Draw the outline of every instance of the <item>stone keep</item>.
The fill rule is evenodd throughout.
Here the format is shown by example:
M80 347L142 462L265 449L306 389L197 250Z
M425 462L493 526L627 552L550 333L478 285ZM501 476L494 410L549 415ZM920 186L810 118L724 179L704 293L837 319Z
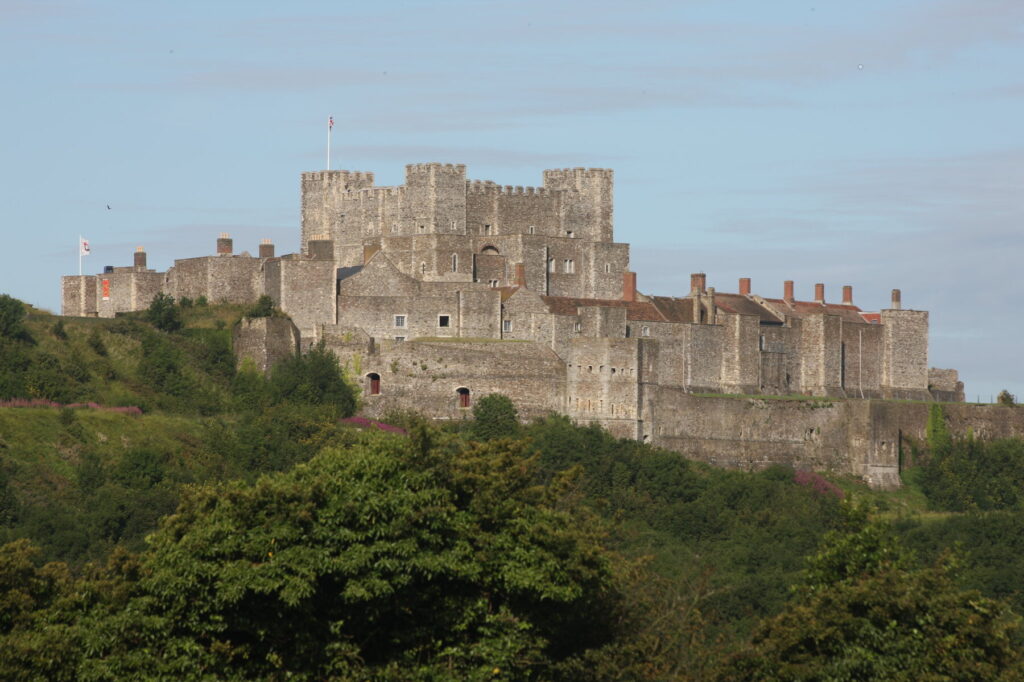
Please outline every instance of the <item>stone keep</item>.
M540 187L505 186L468 178L463 164L426 163L406 165L404 185L377 188L373 173L341 170L301 174L301 252L276 257L272 243L261 243L258 256L235 254L231 237L221 234L214 255L178 260L165 274L146 269L144 251L132 267L108 267L101 275L63 278L63 314L106 317L147 307L155 293L237 303L251 302L266 293L294 322L302 349L321 340L333 349L362 387L365 412L377 416L390 409L414 409L440 419L461 419L476 397L495 391L508 394L524 416L560 411L580 422L598 423L617 434L697 453L682 441L711 433L706 425L687 430L684 412L694 407L695 394L794 395L847 399L964 400L956 370L928 368L928 312L904 309L897 289L888 308L869 313L854 305L852 287L844 287L841 302L826 301L824 284L815 284L813 300L796 299L793 282L784 282L782 297L754 294L749 277L740 279L736 293L714 291L702 272L692 275L690 290L675 298L638 292L636 274L629 270L629 245L614 241L612 170L578 168L545 170ZM236 339L244 354L264 369L291 344L289 334L249 324Z

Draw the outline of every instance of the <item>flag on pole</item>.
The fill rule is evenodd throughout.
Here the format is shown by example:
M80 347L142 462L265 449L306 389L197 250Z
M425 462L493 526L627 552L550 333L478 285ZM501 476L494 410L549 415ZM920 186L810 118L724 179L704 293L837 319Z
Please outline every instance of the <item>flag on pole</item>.
M80 238L80 256L86 256L90 255L90 249L89 240L82 238Z
M334 116L330 116L329 119L329 129L332 129L334 124L333 117Z

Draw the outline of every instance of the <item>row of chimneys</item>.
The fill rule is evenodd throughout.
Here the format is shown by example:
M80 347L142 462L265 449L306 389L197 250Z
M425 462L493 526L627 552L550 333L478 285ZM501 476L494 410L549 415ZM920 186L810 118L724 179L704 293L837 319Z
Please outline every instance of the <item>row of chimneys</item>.
M216 247L216 251L217 255L231 255L233 252L233 241L228 233L221 233L217 240ZM135 268L142 269L147 269L147 254L143 246L139 246L135 249L133 264ZM259 248L259 258L273 258L275 255L275 248L270 239L262 239ZM106 267L112 270L112 265Z
M706 293L706 273L692 273L691 278L691 294L700 293ZM794 282L787 279L784 283L784 292L783 299L790 304L795 301L794 290ZM739 294L746 296L751 295L751 278L744 277L739 279ZM842 289L842 305L853 305L853 286L845 285ZM815 287L814 301L820 304L825 304L825 284L816 282ZM897 289L892 289L891 308L896 309L901 309L901 291Z

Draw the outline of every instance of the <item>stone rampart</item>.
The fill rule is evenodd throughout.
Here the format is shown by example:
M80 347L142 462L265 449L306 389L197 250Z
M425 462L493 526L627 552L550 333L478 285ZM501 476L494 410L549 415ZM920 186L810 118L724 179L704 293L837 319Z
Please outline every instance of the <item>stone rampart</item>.
M909 439L924 440L930 404L922 402L814 399L798 400L695 396L674 388L646 385L643 395L644 434L649 442L678 452L690 458L730 468L757 470L778 463L800 468L862 476L872 487L887 488L900 487L900 469L910 463L901 460L901 445ZM963 434L970 428L978 439L988 439L1024 436L1024 409L991 405L942 404L948 425L952 433Z

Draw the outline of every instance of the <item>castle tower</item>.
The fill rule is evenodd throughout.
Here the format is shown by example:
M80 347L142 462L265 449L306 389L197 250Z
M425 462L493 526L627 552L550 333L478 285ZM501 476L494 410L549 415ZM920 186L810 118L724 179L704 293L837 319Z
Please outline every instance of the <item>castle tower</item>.
M411 221L411 234L466 234L466 167L462 164L422 163L406 165L407 220Z
M342 232L344 207L343 199L350 192L374 186L374 176L372 172L364 172L338 170L306 172L301 174L301 250L306 253L308 241L311 235L329 234L336 245L358 241L361 235L354 235L349 240Z
M545 189L565 191L562 216L565 235L600 242L613 242L613 171L609 169L596 169L575 168L545 170L543 176Z

